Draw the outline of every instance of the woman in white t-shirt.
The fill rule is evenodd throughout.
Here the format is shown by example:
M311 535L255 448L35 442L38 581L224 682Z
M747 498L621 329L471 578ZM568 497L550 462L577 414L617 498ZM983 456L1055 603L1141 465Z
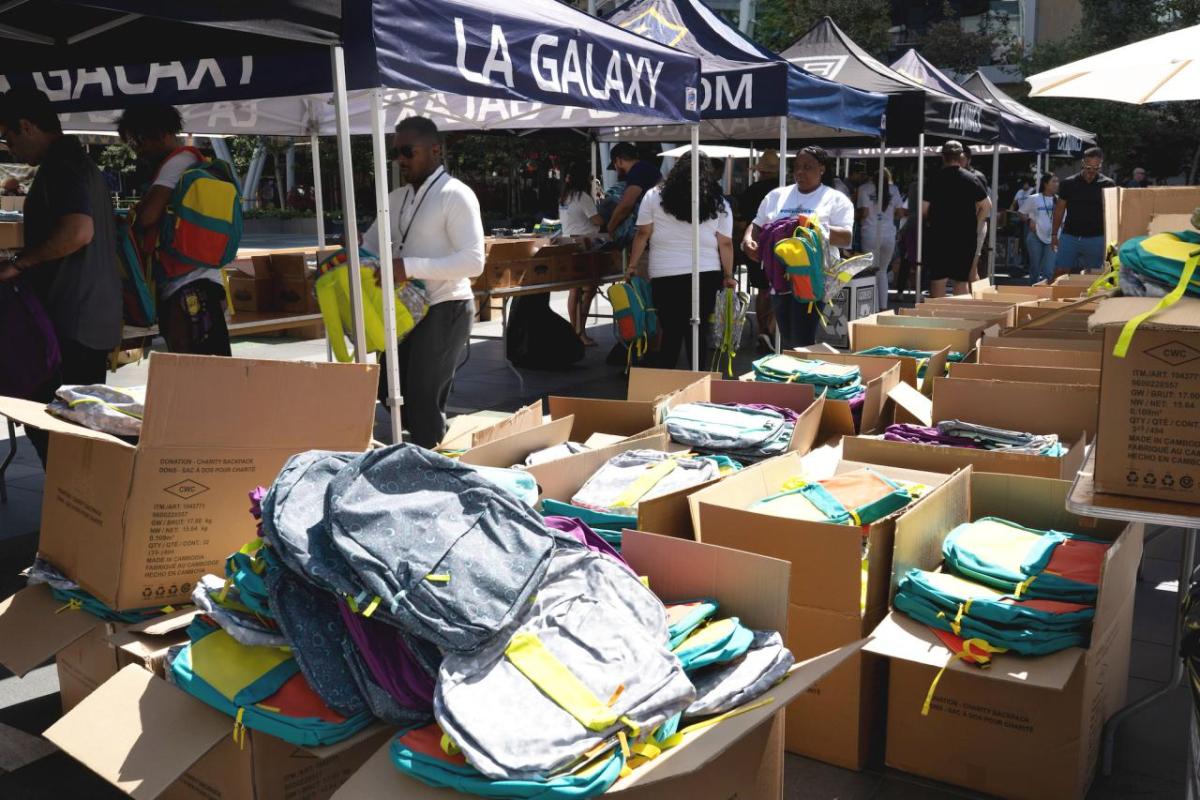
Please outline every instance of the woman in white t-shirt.
M877 202L878 186L878 174L872 176L871 180L860 187L858 193L858 215L861 225L862 249L875 255L876 275L876 289L878 309L886 309L888 302L889 274L896 244L897 220L905 215L906 205L888 170L884 169L884 198L882 203Z
M603 218L598 212L592 192L593 177L587 162L576 162L571 164L565 174L559 206L559 218L563 236L590 239L599 238ZM584 288L574 288L569 291L568 306L571 325L586 346L593 346L597 343L586 334L588 312L597 293L597 285Z
M759 260L758 236L764 226L781 218L816 214L827 236L830 247L847 248L852 244L855 208L848 197L825 183L829 159L824 149L816 145L801 148L794 160L794 185L773 190L763 201L753 222L743 238L743 250L749 258ZM782 342L786 349L814 344L819 316L814 304L797 302L788 294L776 294L773 289L773 305Z
M1033 283L1052 279L1055 269L1056 253L1051 243L1052 239L1053 214L1057 200L1058 178L1052 174L1045 174L1040 179L1038 193L1027 196L1018 210L1027 219L1028 227L1026 238L1026 244L1030 259L1030 275Z
M656 367L676 368L681 348L686 348L690 366L691 345L690 324L692 296L691 153L679 158L662 184L647 191L641 202L636 222L637 226L629 263L636 266L649 246L648 276L662 337ZM700 217L700 277L701 363L705 363L704 348L708 340L707 328L715 307L716 295L722 287L734 288L733 270L732 211L712 173L709 159L700 153L699 213Z

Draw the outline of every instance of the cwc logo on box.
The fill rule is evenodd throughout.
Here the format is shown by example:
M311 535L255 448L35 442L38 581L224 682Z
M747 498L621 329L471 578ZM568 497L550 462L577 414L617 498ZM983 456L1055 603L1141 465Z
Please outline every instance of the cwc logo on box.
M1171 366L1176 367L1189 363L1200 358L1200 350L1181 341L1171 341L1146 350L1144 354L1154 359Z
M204 493L210 488L191 479L187 479L166 488L162 491L182 499L189 499Z

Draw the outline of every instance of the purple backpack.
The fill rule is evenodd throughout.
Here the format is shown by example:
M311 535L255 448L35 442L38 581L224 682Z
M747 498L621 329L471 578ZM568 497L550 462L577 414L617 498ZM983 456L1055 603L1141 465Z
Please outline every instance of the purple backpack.
M436 675L436 665L424 665L418 659L404 633L397 628L364 617L353 612L343 603L338 603L342 618L359 653L375 681L402 707L413 710L432 712L435 681L429 670L433 669Z
M34 400L38 390L46 385L54 375L61 361L60 350L53 326L41 303L30 287L17 281L0 284L0 395Z
M617 550L602 537L580 520L572 517L549 515L543 518L546 526L571 536L590 550L609 557L633 571Z

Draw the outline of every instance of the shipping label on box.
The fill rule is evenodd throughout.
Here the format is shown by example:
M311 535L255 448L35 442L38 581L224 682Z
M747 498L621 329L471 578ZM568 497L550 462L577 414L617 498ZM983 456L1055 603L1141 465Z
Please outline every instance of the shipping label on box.
M1092 319L1092 325L1106 330L1101 373L1100 426L1096 449L1095 487L1098 492L1200 504L1200 300L1186 298L1142 323L1130 339L1126 356L1113 355L1126 321L1158 305L1154 298L1118 298L1105 301Z

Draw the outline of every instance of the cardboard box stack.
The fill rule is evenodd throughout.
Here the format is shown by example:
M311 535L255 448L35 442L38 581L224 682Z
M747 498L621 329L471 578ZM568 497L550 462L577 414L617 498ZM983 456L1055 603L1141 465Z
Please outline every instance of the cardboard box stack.
M301 252L282 252L251 256L250 264L225 268L225 275L234 311L255 312L315 313L319 310L315 295L316 262L312 256Z

